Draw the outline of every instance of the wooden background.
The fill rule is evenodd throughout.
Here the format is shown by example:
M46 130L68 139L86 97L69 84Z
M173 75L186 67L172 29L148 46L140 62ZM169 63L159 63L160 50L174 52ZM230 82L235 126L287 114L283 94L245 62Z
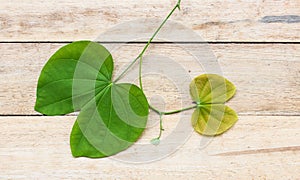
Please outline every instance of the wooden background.
M175 12L171 19L183 24L197 33L207 42L217 58L225 77L231 80L237 86L237 94L229 103L239 114L239 121L231 130L216 138L204 149L199 148L200 136L194 132L178 151L161 160L148 163L136 164L120 162L110 158L102 159L73 158L69 148L69 135L76 116L46 117L34 112L36 85L41 69L51 55L60 47L69 42L84 39L93 40L100 34L121 23L139 18L152 18L163 19L177 1L175 0L135 0L89 0L88 2L71 0L15 0L11 1L0 0L0 145L0 179L136 179L300 179L300 0L294 0L188 0L182 0L182 10ZM166 100L166 110L179 109L178 100L171 88L167 90L160 86L156 78L147 77L145 81L147 96L160 93ZM201 73L181 54L176 54L176 47L172 44L156 42L151 47L150 51L160 50L175 59L185 59L186 67L190 69L191 77ZM121 65L129 62L144 46L140 43L131 43L121 52L113 54L118 70ZM165 117L165 136L170 134L178 121L178 115ZM145 134L140 141L145 142L157 135L159 129L155 126L146 130ZM181 44L197 48L197 43L185 42ZM153 116L151 121L155 121L157 117Z

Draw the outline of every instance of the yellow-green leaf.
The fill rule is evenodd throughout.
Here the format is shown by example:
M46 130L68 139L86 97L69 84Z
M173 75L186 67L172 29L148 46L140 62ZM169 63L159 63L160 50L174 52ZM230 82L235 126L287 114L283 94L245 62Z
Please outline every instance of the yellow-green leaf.
M218 135L223 133L233 126L238 119L236 112L224 104L227 101L234 95L236 90L234 85L230 81L223 77L215 74L203 74L193 79L190 85L190 93L193 101L197 103L197 107L194 112L192 116L192 124L194 128L198 133L209 136L213 136Z
M235 93L236 90L234 85L224 77L214 74L203 74L193 79L193 80L190 85L190 93L193 100L194 101L198 103L196 104L207 104L224 103L230 99Z
M212 104L210 105L206 105L197 107L192 115L192 125L197 132L203 135L212 136L218 135L223 133L233 126L236 122L238 119L238 117L235 111L227 106L223 104Z

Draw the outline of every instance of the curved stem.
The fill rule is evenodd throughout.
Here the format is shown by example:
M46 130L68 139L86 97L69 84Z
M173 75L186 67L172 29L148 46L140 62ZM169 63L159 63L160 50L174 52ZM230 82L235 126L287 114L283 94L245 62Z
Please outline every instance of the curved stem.
M115 80L114 83L120 80L127 71L139 60L139 83L141 90L143 90L142 81L142 68L143 56L145 52L154 38L158 33L167 21L177 8L180 10L180 6L181 0L178 0L177 4L174 7L171 11L163 21L151 37L146 44L143 49L140 53L126 68ZM163 128L162 116L164 115L168 115L177 113L198 107L196 106L198 105L185 108L178 110L168 112L164 112L160 111L153 107L149 104L150 109L151 109L160 115L160 129L159 136L155 139L159 141L159 140L162 134Z
M148 40L147 44L146 44L141 52L129 65L115 80L114 82L115 82L119 81L126 72L134 65L137 60L139 60L140 59L140 61L141 62L139 63L142 64L142 58L141 60L140 58L142 57L152 41L153 41L154 37L156 36L163 26L167 21L173 13L177 8L180 10L180 4L181 0L178 0L177 4L174 7L164 20L158 28L154 33L150 39ZM139 77L140 75L141 77L141 69L140 71ZM141 68L141 66L140 64L140 69ZM141 78L140 79L141 81Z
M158 135L157 139L161 139L160 138L162 134L162 131L164 131L163 127L162 116L164 115L160 114L159 117L160 115L160 128L159 137Z
M151 109L157 113L159 114L160 122L160 129L159 134L157 138L152 139L151 143L155 144L155 145L159 144L161 136L162 136L162 132L164 131L163 125L163 121L162 119L163 115L169 115L185 111L196 108L199 105L196 105L192 106L177 110L170 111L168 112L164 112L160 111L149 104L150 109Z

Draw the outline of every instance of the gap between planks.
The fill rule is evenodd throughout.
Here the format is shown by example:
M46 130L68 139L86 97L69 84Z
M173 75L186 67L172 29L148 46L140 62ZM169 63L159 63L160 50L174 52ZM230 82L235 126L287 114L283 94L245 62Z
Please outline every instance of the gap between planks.
M15 40L62 40L89 39L98 37L101 33L109 31L113 27L122 23L124 25L123 32L133 29L140 29L145 32L153 32L177 1L171 0L166 0L163 4L160 0L155 0L150 3L146 0L134 1L102 1L92 0L88 2L82 2L58 0L54 0L50 2L28 0L20 2L13 2L2 0L0 2L3 11L0 12L1 28L0 40L4 41ZM270 0L260 1L222 1L216 0L206 1L191 0L182 2L180 11L176 11L170 19L183 24L189 29L199 34L210 41L299 41L299 1L295 0L275 1ZM146 19L141 28L139 23L133 27L129 27L124 24L135 20L138 18ZM155 18L158 22L147 26L149 17ZM169 20L166 27L172 23Z
M193 42L185 41L160 41L152 40L154 41L150 43L153 44L255 44L300 44L300 40L299 42L287 41L264 41L260 42L252 41L247 42L239 41L216 41L218 42L210 41L197 41ZM43 44L55 43L60 44L66 44L71 43L76 41L0 41L0 45L1 43L6 44L26 44L26 43L30 44L34 43ZM147 41L128 41L130 42L124 41L99 41L89 40L91 41L106 44L120 44L124 43L129 44L147 44Z
M300 113L285 113L287 114L281 113L276 113L278 114L272 113L263 113L259 112L257 113L238 113L238 116L297 116L295 117L299 116L300 118ZM47 117L46 115L38 114L0 114L0 117L37 117ZM64 115L57 115L60 116L73 116L77 117L79 112L75 113L72 113Z

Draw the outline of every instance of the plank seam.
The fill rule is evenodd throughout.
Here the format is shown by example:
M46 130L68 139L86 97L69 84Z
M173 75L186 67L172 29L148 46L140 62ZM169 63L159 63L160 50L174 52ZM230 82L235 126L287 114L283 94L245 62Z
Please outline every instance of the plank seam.
M212 41L197 41L193 42L185 41L178 41L170 42L172 41L167 42L161 41L155 41L151 43L154 44L178 44L300 44L300 42L291 42L287 41L287 42L276 41L270 42L268 41L264 42L264 41L259 42L253 41L254 42L249 41L245 42L239 41L216 41L218 42ZM46 44L55 43L62 44L71 43L75 41L0 41L0 43L5 44L31 44L35 43ZM122 43L133 44L144 44L148 42L144 41L133 41L129 42L123 41L94 41L96 42L106 44L104 43L111 44L118 44Z
M248 114L244 113L246 114L238 114L238 116L253 116L253 117L257 116L274 117L281 117L279 116L286 117L300 117L300 114ZM48 116L40 114L0 114L0 117L23 117L21 116L30 117L36 117L34 116L43 117L51 117L53 116ZM59 115L54 117L63 117L65 116L70 117L68 116L72 117L76 117L79 115L73 114L69 114L65 115Z

